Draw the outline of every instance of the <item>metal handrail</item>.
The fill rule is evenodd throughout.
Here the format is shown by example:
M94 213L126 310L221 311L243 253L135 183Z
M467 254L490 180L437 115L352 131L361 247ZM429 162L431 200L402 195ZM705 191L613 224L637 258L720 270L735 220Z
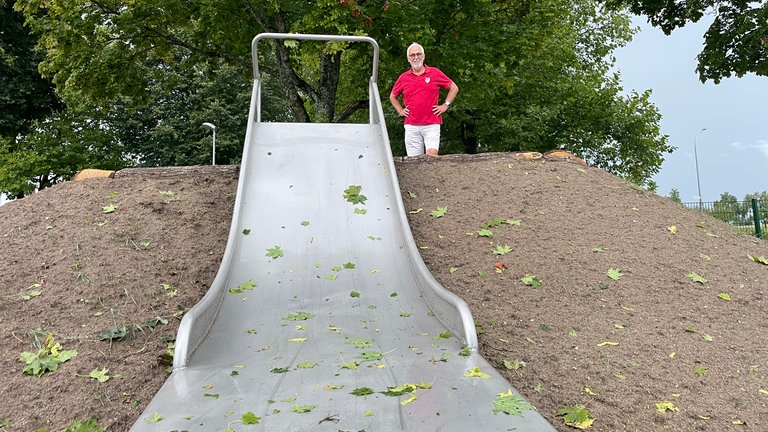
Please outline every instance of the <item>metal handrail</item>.
M377 42L372 38L365 36L322 35L310 34L276 33L261 33L252 39L252 52L253 72L255 80L260 79L260 75L258 65L258 42L263 39L289 39L310 40L333 41L362 42L366 42L372 45L374 50L371 80L376 83L378 73L379 47Z

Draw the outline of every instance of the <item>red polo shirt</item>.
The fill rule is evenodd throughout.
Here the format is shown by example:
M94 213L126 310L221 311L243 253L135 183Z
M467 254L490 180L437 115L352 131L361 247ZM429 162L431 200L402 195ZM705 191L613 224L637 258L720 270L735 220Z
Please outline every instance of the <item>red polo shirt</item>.
M442 116L433 115L432 107L438 104L440 88L449 88L453 81L437 68L424 65L424 73L418 76L410 69L399 76L391 92L394 96L399 97L402 93L404 106L409 109L409 113L405 120L405 124L420 125L442 124Z

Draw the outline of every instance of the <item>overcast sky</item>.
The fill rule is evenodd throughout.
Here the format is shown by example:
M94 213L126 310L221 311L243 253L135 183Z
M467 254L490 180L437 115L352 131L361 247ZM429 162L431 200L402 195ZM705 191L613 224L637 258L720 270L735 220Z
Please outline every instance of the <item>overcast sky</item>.
M662 133L669 135L669 143L678 149L671 154L666 154L660 173L653 177L659 186L658 193L666 197L673 188L677 189L683 202L699 201L694 152L694 140L697 152L701 195L704 202L719 200L722 192L728 192L742 200L746 194L768 190L768 77L747 76L727 79L716 85L709 81L705 84L701 84L695 71L696 55L700 52L708 22L689 25L666 36L661 31L646 24L645 19L637 17L634 22L642 28L628 46L615 52L625 91L653 89L651 101L658 107L663 117L661 123Z

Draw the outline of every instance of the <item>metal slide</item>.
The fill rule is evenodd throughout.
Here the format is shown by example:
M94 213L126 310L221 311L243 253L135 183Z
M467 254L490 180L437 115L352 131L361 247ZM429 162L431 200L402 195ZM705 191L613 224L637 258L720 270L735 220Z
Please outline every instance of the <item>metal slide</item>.
M520 416L493 411L497 407L526 404L492 366L477 353L477 339L471 314L465 302L440 286L426 268L412 239L400 193L377 87L378 46L372 38L358 37L277 34L262 34L253 39L254 85L234 213L223 261L208 293L183 319L177 336L174 371L134 425L132 431L325 431L555 431L535 409L523 407ZM374 60L370 85L370 120L369 124L261 123L257 44L264 38L326 40L371 43Z

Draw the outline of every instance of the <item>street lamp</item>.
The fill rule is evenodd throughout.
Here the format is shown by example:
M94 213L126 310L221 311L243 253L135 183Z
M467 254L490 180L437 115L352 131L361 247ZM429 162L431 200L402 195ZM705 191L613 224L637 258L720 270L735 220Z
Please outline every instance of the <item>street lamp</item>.
M699 169L697 153L697 138L699 134L707 130L707 128L703 128L699 131L698 131L694 137L694 151L696 171L697 189L698 194L700 211L703 209L702 197L701 192L700 182Z
M213 134L212 156L212 165L215 166L215 160L216 138L216 127L214 124L207 122L203 123L201 126L211 130Z

